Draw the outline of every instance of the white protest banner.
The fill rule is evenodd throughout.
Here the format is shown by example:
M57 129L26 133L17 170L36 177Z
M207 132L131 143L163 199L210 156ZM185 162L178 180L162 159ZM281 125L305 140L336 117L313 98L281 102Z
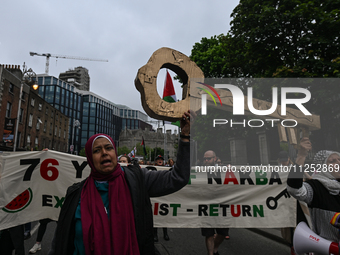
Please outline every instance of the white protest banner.
M289 168L282 172L278 165L276 171L269 171L268 166L253 166L242 169L242 165L229 171L207 171L207 169L198 169L192 168L191 173L191 178L189 184L179 191L173 194L166 196L152 199L153 210L155 227L179 227L188 228L211 227L252 228L269 228L292 227L296 226L296 200L289 195L286 190L286 182Z
M0 154L0 229L6 229L10 227L46 218L57 220L59 215L60 209L63 203L67 188L73 184L82 180L89 175L90 169L84 157L48 150L49 151L27 152L4 152Z
M241 228L248 227L269 227L273 228L295 226L296 199L290 198L285 198L286 181L288 173L283 171L278 172L260 171L241 172L239 168L236 172L210 171L198 170L193 168L189 184L179 191L170 195L152 199L152 205L155 227L182 227L188 228L211 227L237 227ZM36 152L4 152L0 154L0 230L14 226L46 218L57 220L68 187L77 182L81 181L89 175L90 169L84 157L49 150ZM164 170L164 167L157 170Z

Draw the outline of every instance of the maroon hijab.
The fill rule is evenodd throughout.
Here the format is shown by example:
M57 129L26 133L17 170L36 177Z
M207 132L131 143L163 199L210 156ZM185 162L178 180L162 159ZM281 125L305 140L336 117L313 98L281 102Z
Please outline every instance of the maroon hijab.
M97 134L90 137L85 146L85 150L87 157L87 161L91 168L91 172L83 187L81 195L81 217L83 233L83 239L86 255L132 254L131 255L139 254L138 244L136 235L133 210L130 192L127 185L123 171L118 163L113 172L106 175L99 173L94 167L92 152L93 144L96 139L102 137L108 139L113 146L117 155L116 148L114 142L110 136L103 134ZM109 185L109 218L106 212L103 202L100 195L95 186L94 180L101 181L108 181Z

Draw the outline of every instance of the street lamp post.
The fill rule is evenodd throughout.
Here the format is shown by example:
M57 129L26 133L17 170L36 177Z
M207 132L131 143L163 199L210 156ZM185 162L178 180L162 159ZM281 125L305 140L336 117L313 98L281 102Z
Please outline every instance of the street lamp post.
M71 153L72 155L73 153L75 148L74 143L74 135L75 127L78 127L79 130L81 127L81 122L80 124L79 120L75 119L77 120L74 120L72 130L72 139L71 137L72 141L71 139L72 144L70 149Z
M36 80L36 74L31 68L29 69L28 70L24 62L23 66L23 70L21 80L21 85L20 90L18 107L16 123L15 135L14 140L13 151L16 151L18 129L20 114L21 103L23 91L23 86L25 81L27 81L30 83L34 82L34 83L33 87L35 91L39 87ZM32 79L35 78L35 80Z
M14 138L13 151L16 151L17 138L18 130L19 119L20 115L21 101L23 90L23 81L21 81L21 84L19 98L18 109L16 123L15 134Z

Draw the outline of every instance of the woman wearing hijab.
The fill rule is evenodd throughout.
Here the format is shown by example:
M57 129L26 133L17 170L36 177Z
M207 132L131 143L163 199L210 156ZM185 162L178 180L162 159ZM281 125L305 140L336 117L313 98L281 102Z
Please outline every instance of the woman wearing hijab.
M314 173L312 179L303 182L303 174L304 162L308 152L312 149L311 144L308 138L303 138L300 143L300 149L299 149L296 161L296 168L292 168L287 181L287 189L290 194L297 199L307 203L310 213L314 232L320 236L330 241L338 243L340 239L339 230L330 224L330 222L335 213L340 212L340 198L339 194L340 190L340 174L339 170L340 160L340 153L333 151L323 150L316 153L312 163L315 165L309 165L310 169L312 166L319 171Z
M104 134L96 134L87 141L85 148L88 163L91 168L91 173L87 179L68 188L64 203L60 213L56 231L49 254L58 254L62 255L69 254L104 255L109 254L126 255L146 254L150 255L155 254L153 238L153 221L150 197L164 196L177 191L188 183L190 174L189 149L190 111L183 113L181 124L181 137L178 152L178 163L174 167L173 171L151 171L132 166L122 168L118 163L116 147L111 137Z

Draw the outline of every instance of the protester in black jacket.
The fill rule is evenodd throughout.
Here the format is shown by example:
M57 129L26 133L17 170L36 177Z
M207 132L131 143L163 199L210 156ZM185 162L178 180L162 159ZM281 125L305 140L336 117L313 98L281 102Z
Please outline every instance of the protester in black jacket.
M134 166L125 167L123 170L118 163L116 149L112 138L103 134L97 134L90 138L85 147L88 162L91 167L91 174L87 179L70 187L67 192L63 206L61 210L54 240L49 254L93 254L155 254L153 239L153 224L151 203L149 197L154 197L167 195L179 190L188 183L190 174L189 150L190 112L185 112L181 121L181 131L182 137L179 145L177 161L172 171L151 171Z
M305 164L305 159L312 146L308 138L305 137L301 140L295 167L292 167L287 180L287 189L290 194L297 199L304 202L308 205L311 217L313 231L320 236L330 241L338 243L340 240L339 230L330 224L330 222L335 213L340 212L340 173L339 169L340 163L340 153L334 151L322 150L315 154L312 164ZM309 172L314 169L315 171L311 180L303 182L304 169Z

